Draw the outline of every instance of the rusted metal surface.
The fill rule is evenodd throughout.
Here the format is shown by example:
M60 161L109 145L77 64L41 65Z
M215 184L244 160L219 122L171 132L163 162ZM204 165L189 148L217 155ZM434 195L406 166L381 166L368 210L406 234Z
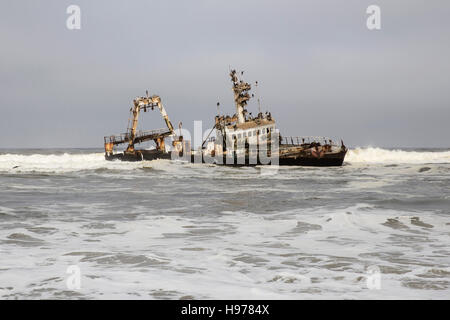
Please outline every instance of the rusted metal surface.
M134 143L138 143L149 140L153 140L158 137L163 135L164 136L172 133L164 127L160 129L144 131L136 131L134 138ZM108 136L104 137L105 143L110 143L113 145L117 145L121 144L128 143L131 138L130 133L123 133L116 135Z
M105 155L107 158L123 158L124 155L131 159L135 159L144 158L142 150L135 150L135 145L146 141L153 140L156 145L156 150L161 153L165 153L165 144L164 140L166 137L175 135L173 126L161 101L161 99L158 95L149 96L147 91L145 97L138 97L133 100L133 106L130 110L132 117L126 133L104 137ZM138 131L137 129L139 118L141 111L146 112L149 110L153 110L156 108L158 109L166 124L167 128L145 131ZM121 144L128 144L125 152L114 157L114 146Z
M245 117L247 113L246 107L247 103L250 98L249 91L252 89L250 84L238 79L237 75L236 70L232 70L230 73L231 80L233 84L234 99L236 107L237 122L242 125L245 121ZM243 74L243 72L240 73Z

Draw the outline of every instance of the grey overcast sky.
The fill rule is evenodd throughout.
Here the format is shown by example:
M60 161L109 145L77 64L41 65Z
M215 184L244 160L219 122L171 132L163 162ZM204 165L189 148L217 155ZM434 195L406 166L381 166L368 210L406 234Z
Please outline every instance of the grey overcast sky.
M191 129L194 120L203 120L205 130L212 125L217 101L221 101L221 112L234 113L230 80L228 76L229 66L244 71L244 79L250 82L258 81L263 110L269 109L276 119L282 135L341 136L349 146L410 147L450 147L450 0L416 0L323 0L299 1L231 0L153 1L51 0L47 1L1 0L0 5L0 147L102 147L104 135L125 132L132 98L145 94L146 89L161 96L173 123L183 122L184 128ZM366 9L371 3L381 7L381 30L371 31L366 28ZM68 30L66 9L71 3L81 7L81 30ZM163 127L163 122L155 111L143 119L142 128ZM257 112L256 101L249 104L249 112Z

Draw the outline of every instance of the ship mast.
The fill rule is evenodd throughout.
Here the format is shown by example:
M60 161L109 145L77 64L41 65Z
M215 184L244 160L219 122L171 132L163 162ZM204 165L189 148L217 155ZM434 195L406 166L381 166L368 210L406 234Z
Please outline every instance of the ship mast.
M137 132L137 127L139 115L141 108L145 113L149 107L152 111L156 107L158 108L168 128L171 135L175 134L173 126L169 119L164 107L161 102L161 98L156 95L149 97L146 91L146 97L140 97L133 100L134 106L132 110L133 116L132 125L129 131L129 139L128 143L127 152L134 152L134 145ZM159 149L164 147L164 137L160 137L155 140L158 149Z
M230 73L231 80L233 84L232 89L234 93L234 99L236 107L236 114L238 118L238 123L240 124L245 123L245 116L247 112L245 108L247 101L251 98L248 92L251 88L250 84L238 79L236 74L236 70L232 70Z

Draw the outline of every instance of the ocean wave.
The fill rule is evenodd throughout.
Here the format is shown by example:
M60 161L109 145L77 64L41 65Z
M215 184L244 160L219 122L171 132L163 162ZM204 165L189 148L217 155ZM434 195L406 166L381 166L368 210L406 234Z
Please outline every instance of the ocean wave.
M62 154L31 154L27 155L17 154L6 154L0 155L0 172L17 173L67 173L85 170L114 169L124 169L136 167L137 163L125 163L118 161L106 161L103 153L97 153L75 154L66 153Z
M450 151L418 151L390 150L374 147L367 147L365 148L360 148L350 149L345 159L345 162L350 163L379 163L394 164L398 163L403 164L416 164L439 163L450 163Z
M0 154L0 172L17 173L68 173L80 171L92 171L101 172L111 170L121 170L140 169L149 167L148 161L138 162L106 161L103 153L88 153L76 154L72 153L54 154L9 154ZM373 147L361 148L350 149L344 161L350 164L380 163L385 164L416 164L439 163L445 164L450 163L450 151L418 151L390 150ZM176 169L181 174L186 168L186 166L171 166L169 161L151 161L151 168L171 171ZM193 168L201 169L203 166L193 165Z

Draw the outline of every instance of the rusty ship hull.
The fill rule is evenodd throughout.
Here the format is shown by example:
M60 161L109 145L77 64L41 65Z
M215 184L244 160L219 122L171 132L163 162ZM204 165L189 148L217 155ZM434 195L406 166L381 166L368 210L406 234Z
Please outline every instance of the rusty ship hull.
M160 159L171 159L171 154L169 153L157 150L136 150L133 152L124 152L112 154L105 154L105 159L110 161L114 160L129 161L129 162L144 161L144 160L149 161Z
M298 155L300 156L281 157L279 160L279 166L310 166L325 167L329 167L342 166L344 161L345 156L347 151L346 150L338 153L326 155L320 158L304 156Z
M308 156L300 155L296 156L280 157L277 162L277 165L282 166L303 166L326 167L337 167L342 166L344 161L345 155L347 151L346 150L335 154L323 156L324 157L319 158L312 156ZM227 158L229 157L224 156L218 161L205 161L203 157L199 161L199 157L191 154L191 163L209 163L217 165L221 165L237 167L244 166L249 166L272 165L272 163L267 164L267 162L259 159L260 158L252 159L248 156L241 159L237 157Z
M284 166L314 166L323 167L342 166L347 150L343 150L332 154L328 154L318 157L302 153L286 156L282 156L278 158L277 165ZM134 162L139 161L150 161L159 159L170 160L172 159L172 152L165 152L157 150L137 150L133 152L125 152L107 155L105 155L105 159L110 161L115 160ZM210 163L218 165L233 166L252 166L267 165L267 161L264 159L262 160L258 157L250 158L252 157L247 156L240 158L237 156L231 157L223 156L218 159L220 160L212 161L207 160L202 156L196 155L192 153L188 161L192 163ZM178 153L174 158L179 157Z

